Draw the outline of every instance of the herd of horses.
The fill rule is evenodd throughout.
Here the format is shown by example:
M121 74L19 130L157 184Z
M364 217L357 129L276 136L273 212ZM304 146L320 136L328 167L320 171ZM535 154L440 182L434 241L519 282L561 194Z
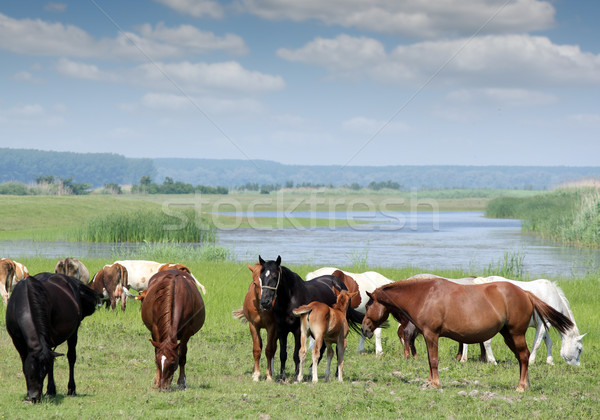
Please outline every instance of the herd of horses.
M430 369L428 383L432 387L440 387L438 368L438 339L448 337L460 343L458 358L465 361L467 344L479 343L488 361L495 363L490 345L491 338L499 333L519 363L520 375L517 391L526 391L529 386L528 369L542 340L546 341L548 353L547 363L553 363L548 332L551 325L561 333L561 356L568 364L579 365L583 344L567 299L557 285L546 280L518 282L499 277L450 279L428 274L421 274L405 280L393 281L376 272L351 273L332 267L325 267L302 277L281 264L281 257L266 262L259 256L258 264L249 267L253 277L241 308L233 311L233 317L248 322L253 343L254 366L252 376L254 381L260 380L260 361L263 345L260 330L267 330L266 359L266 380L273 380L274 362L278 341L280 352L280 380L286 380L287 340L290 333L294 336L294 379L301 383L309 337L313 339L312 381L318 382L317 367L325 346L327 350L325 381L329 379L333 354L337 355L337 379L343 381L343 363L348 333L352 329L361 334L360 350L364 350L364 338L376 337L376 353L381 355L381 328L387 326L390 314L398 323L398 336L404 343L404 356L417 355L413 340L422 333L426 344ZM201 295L207 291L186 266L179 264L163 264L151 261L125 260L106 265L89 280L88 270L79 260L68 258L57 263L54 273L40 273L30 277L25 267L20 279L15 276L15 262L0 258L0 284L7 293L12 290L6 309L6 327L21 358L27 389L26 400L36 402L41 399L44 379L48 377L47 396L57 395L53 374L54 359L61 355L53 350L66 340L69 366L68 396L77 394L73 371L76 358L77 331L83 318L92 314L102 302L114 309L119 298L124 311L127 295L141 301L141 319L151 333L150 341L155 351L156 374L153 385L160 390L169 390L175 373L179 367L178 388L186 388L187 341L203 327L206 309ZM533 352L529 351L524 335L530 326L536 327Z

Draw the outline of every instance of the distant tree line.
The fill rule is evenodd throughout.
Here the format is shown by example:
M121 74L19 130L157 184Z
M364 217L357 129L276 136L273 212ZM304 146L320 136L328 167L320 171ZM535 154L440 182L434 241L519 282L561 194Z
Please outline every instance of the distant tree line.
M146 175L141 178L139 184L132 186L132 193L163 194L191 194L195 193L208 194L228 194L228 188L219 186L215 187L203 185L199 185L193 186L192 184L184 183L180 181L175 181L170 177L166 177L161 185L151 181L151 177Z

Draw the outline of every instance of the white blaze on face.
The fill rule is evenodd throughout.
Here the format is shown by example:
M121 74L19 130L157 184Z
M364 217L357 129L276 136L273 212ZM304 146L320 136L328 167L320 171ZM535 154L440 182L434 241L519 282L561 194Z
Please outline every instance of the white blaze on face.
M161 370L164 374L164 369L165 365L166 357L164 354L161 358Z

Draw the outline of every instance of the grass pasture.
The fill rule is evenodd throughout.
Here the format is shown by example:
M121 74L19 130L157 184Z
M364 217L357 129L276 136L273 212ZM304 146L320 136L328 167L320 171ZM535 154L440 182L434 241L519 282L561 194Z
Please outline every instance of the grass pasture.
M560 337L553 331L555 367L544 364L545 347L539 352L536 364L530 367L531 390L522 394L515 392L518 379L518 364L500 338L496 337L492 344L499 365L495 366L477 362L478 350L472 345L468 364L454 362L456 344L448 339L440 339L440 364L441 390L424 389L423 385L429 373L423 337L417 339L418 359L405 361L401 356L401 347L393 327L384 331L384 356L375 357L373 343L368 341L366 354L356 354L358 336L350 334L344 369L345 383L322 382L324 363L319 367L320 383L268 383L264 381L264 356L262 381L254 384L251 379L252 361L251 341L247 326L232 318L231 311L240 307L251 278L245 263L227 262L201 263L183 260L207 288L205 326L189 343L187 370L188 390L162 393L152 389L151 384L155 371L152 345L148 341L150 334L141 322L139 302L129 300L126 312L101 309L83 321L79 332L78 359L75 369L78 397L66 397L68 368L66 357L57 358L55 368L58 396L36 405L23 403L26 388L18 355L5 329L5 308L0 304L0 350L3 357L0 366L0 381L4 385L0 397L0 417L5 418L171 418L241 418L245 419L314 418L548 418L600 418L600 314L597 309L600 302L600 281L597 273L581 279L560 279L559 283L570 300L580 331L586 333L581 367L568 366L559 356ZM21 259L33 273L51 270L56 262L35 257ZM390 278L399 279L418 273L418 268L386 269L378 270ZM103 260L85 260L90 272L94 272L107 262ZM311 266L289 267L302 275L316 268ZM290 338L288 345L288 376L293 373ZM66 345L60 345L56 351L66 352ZM530 328L528 343L532 341L534 331ZM277 353L275 367L279 372L279 357ZM458 276L457 272L439 274ZM305 378L310 369L305 365Z

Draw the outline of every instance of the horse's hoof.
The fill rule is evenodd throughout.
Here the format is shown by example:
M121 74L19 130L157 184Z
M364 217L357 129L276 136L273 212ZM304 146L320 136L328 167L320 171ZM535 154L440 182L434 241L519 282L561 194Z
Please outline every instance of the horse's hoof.
M524 387L520 386L519 385L516 389L516 392L521 392L519 393L525 392L526 389Z
M76 392L74 391L76 390L69 390L67 395L70 396L77 396Z
M259 373L255 373L252 375L252 379L254 382L258 382L260 377L260 374Z

